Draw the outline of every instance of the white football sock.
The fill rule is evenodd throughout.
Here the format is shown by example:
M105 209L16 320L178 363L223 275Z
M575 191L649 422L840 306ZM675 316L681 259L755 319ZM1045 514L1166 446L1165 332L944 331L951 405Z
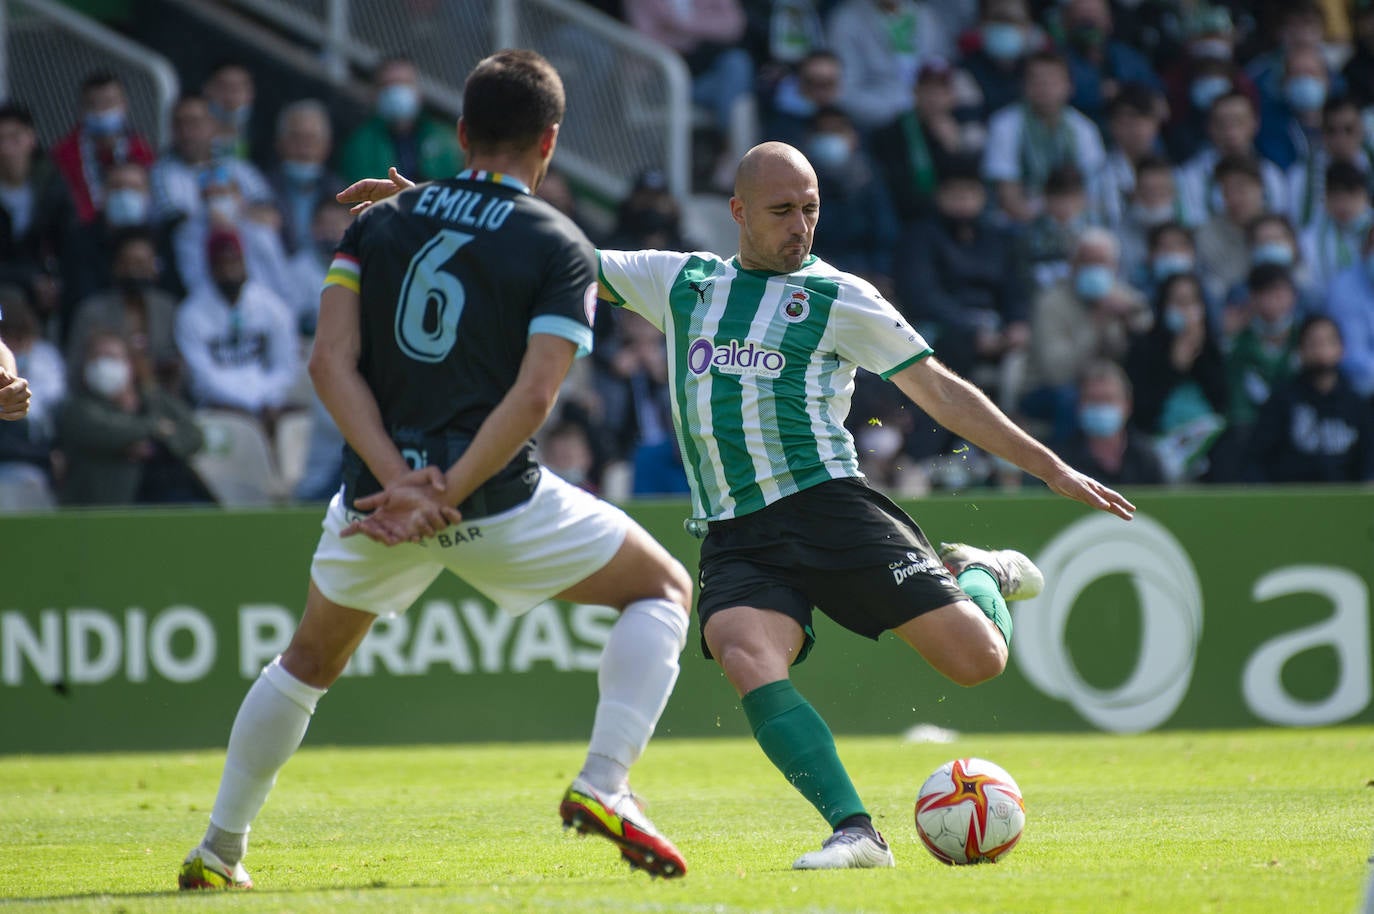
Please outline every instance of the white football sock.
M599 698L587 758L580 776L600 790L614 793L625 786L628 768L640 757L656 725L679 674L679 656L686 644L688 618L685 609L665 599L640 600L628 605L612 628L603 651L598 672Z
M232 857L235 835L246 834L273 786L278 772L300 745L318 701L326 692L303 683L283 668L279 657L265 667L243 701L232 728L221 783L211 816L211 827L206 838L207 846L229 850ZM230 865L238 861L219 854ZM239 846L246 846L246 839Z

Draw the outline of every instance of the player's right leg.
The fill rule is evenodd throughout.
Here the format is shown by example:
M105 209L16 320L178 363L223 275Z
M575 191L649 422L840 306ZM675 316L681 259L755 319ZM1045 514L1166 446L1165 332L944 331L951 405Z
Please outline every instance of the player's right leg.
M685 644L692 583L683 566L643 529L631 522L617 552L603 567L557 595L561 600L616 607L622 612L607 638L598 671L599 699L585 764L559 805L564 825L606 837L620 847L624 860L657 876L676 877L687 872L683 854L645 816L628 784L628 769L642 754L671 693L679 672L679 656Z
M247 847L247 836L252 822L266 800L280 770L299 747L318 702L343 669L353 652L372 625L375 615L340 606L324 597L312 580L304 615L287 651L263 669L241 705L232 728L221 781L205 838L185 859L177 881L182 889L250 888L253 884L241 862Z
M788 669L806 645L806 632L798 620L783 612L740 605L709 612L702 631L706 644L737 691L757 742L768 758L829 823L833 830L820 849L803 855L792 864L797 869L890 867L895 864L890 850L874 827L837 753L832 733L822 718L790 682Z

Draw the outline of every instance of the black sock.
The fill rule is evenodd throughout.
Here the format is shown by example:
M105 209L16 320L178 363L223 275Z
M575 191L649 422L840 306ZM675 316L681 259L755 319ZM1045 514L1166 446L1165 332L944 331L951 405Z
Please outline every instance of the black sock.
M874 827L870 816L865 814L855 814L844 819L835 826L836 831L845 828L856 828L862 830L881 844L882 840Z

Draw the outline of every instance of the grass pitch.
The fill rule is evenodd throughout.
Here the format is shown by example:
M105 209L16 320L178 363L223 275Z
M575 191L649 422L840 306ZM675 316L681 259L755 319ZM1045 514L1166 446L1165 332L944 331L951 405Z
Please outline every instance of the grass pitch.
M653 802L649 813L688 857L689 875L669 882L629 873L611 843L562 833L556 805L581 760L582 747L569 744L486 745L373 749L306 748L288 765L256 826L246 864L259 887L251 892L179 894L174 887L178 863L203 830L223 759L220 752L0 758L0 908L19 911L102 912L605 912L1019 912L1351 913L1358 907L1374 833L1374 728L1154 734L1138 736L968 736L951 745L911 745L892 738L841 738L840 750L898 860L895 871L791 872L791 859L817 846L828 830L750 741L657 740L635 771L635 787ZM1029 820L1022 843L995 866L946 868L927 855L915 834L910 805L923 778L942 762L962 754L989 757L1009 770L1024 790Z

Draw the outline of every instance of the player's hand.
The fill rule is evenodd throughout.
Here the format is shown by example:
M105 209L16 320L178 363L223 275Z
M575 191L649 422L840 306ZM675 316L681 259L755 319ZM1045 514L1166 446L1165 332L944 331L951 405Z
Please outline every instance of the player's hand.
M0 369L0 420L16 421L25 417L29 410L32 395L28 383L25 379L14 376L4 369Z
M350 214L358 214L373 204L408 189L415 187L416 183L402 175L393 165L389 170L387 178L368 178L359 180L337 194L336 198L339 202L355 204L350 210Z
M1117 492L1094 479L1078 471L1066 468L1066 472L1056 477L1045 480L1050 489L1059 495L1079 501L1091 507L1117 516L1125 520L1131 520L1136 509L1134 505Z
M399 477L379 492L355 501L357 510L373 512L367 517L350 523L341 534L345 537L361 534L389 546L404 542L420 542L423 538L434 535L461 519L461 513L441 499L445 489L444 474L436 467L426 467Z

